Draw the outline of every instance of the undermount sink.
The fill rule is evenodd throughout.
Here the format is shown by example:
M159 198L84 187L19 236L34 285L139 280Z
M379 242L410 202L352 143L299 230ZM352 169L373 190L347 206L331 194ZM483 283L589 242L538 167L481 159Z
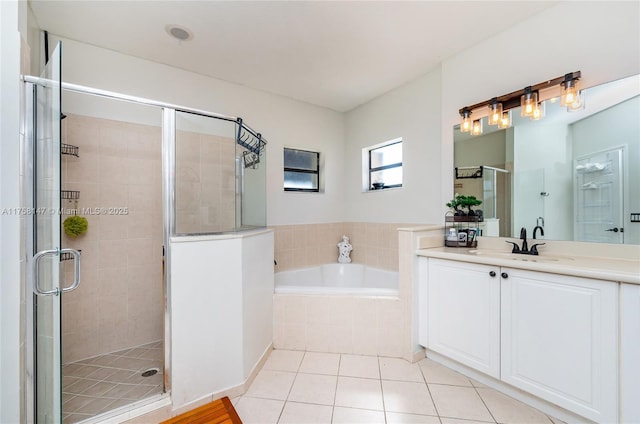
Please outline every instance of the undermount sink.
M537 262L555 262L560 260L560 259L552 257L536 255L519 254L508 252L489 250L473 249L468 251L469 255L470 254L481 256L500 258L522 261ZM571 259L569 258L562 258L565 259Z

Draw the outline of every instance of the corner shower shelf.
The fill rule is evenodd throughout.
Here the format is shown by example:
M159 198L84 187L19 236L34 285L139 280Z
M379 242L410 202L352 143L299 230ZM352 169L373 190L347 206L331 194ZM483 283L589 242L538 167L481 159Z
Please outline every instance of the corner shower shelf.
M80 191L61 190L61 199L64 200L78 200L80 197Z
M79 157L79 147L73 145L62 143L61 144L61 154L64 155L69 155L77 157Z
M60 261L65 261L74 259L73 255L69 252L63 252L61 253L60 254ZM78 252L80 253L83 251L79 249L78 248Z
M484 167L482 166L471 166L467 167L455 167L455 179L475 179L483 177L483 173Z

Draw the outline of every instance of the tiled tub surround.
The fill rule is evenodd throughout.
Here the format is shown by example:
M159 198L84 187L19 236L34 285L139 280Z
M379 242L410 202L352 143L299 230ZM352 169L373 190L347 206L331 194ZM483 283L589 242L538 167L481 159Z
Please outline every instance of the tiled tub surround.
M304 295L283 294L274 296L274 348L325 352L400 357L404 355L403 342L408 336L409 326L406 321L407 317L403 307L404 302L396 297L364 297L349 295Z
M394 246L397 257L395 269L399 270L399 296L378 296L278 294L274 295L274 348L353 354L377 355L403 358L412 362L418 360L422 348L417 345L417 333L413 327L415 307L414 279L416 279L414 263L416 250L421 237L435 237L438 243L442 243L442 226L430 226L398 229L398 224L363 224L360 228L368 231L372 246ZM287 237L295 238L296 232L301 237L307 230L313 236L305 238L325 247L328 255L330 251L334 252L331 263L337 260L337 243L343 231L355 228L358 224L351 227L346 224L317 224L286 227ZM275 245L278 253L278 243L283 243L282 232ZM359 232L347 233L357 239ZM352 255L356 263L358 258ZM354 244L355 253L358 245Z
M347 235L350 239L353 249L350 256L353 262L376 268L394 271L398 271L398 228L408 225L401 224L347 222L332 223L289 225L275 226L271 227L275 233L275 258L277 262L276 272L292 269L312 267L324 264L337 262L339 252L337 246L343 235Z
M163 316L162 247L163 243L161 205L161 129L157 127L69 114L63 122L63 143L79 146L79 157L62 155L62 190L79 190L80 196L77 206L82 216L82 208L127 208L126 214L84 214L89 224L87 233L77 237L62 236L62 246L82 250L82 279L80 287L62 297L63 365L99 355L163 339ZM65 281L70 282L73 278L73 261L65 261ZM61 205L64 209L76 207L74 201L62 200Z

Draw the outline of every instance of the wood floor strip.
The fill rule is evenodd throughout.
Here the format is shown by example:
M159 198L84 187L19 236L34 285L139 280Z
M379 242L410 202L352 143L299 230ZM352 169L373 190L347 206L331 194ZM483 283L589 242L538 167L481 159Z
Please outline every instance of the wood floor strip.
M162 422L161 424L243 424L228 397L224 397L215 401L192 410Z

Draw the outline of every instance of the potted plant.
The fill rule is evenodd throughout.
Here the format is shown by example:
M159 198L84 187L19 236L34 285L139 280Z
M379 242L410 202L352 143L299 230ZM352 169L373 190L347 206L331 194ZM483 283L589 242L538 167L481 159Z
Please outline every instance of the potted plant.
M456 194L454 198L445 205L452 209L455 217L474 216L481 216L482 214L478 211L474 211L472 207L482 204L482 201L478 199L474 196L469 196ZM466 211L460 208L465 208L468 210Z
M460 202L460 198L465 196L457 195L451 201L446 204L446 206L453 210L454 214L454 216L463 216L466 214L460 208L461 204Z
M476 216L476 212L472 210L472 207L482 204L482 201L478 199L474 196L460 196L461 198L459 202L460 206L465 207L466 207L468 211L467 211L466 215L469 216Z

